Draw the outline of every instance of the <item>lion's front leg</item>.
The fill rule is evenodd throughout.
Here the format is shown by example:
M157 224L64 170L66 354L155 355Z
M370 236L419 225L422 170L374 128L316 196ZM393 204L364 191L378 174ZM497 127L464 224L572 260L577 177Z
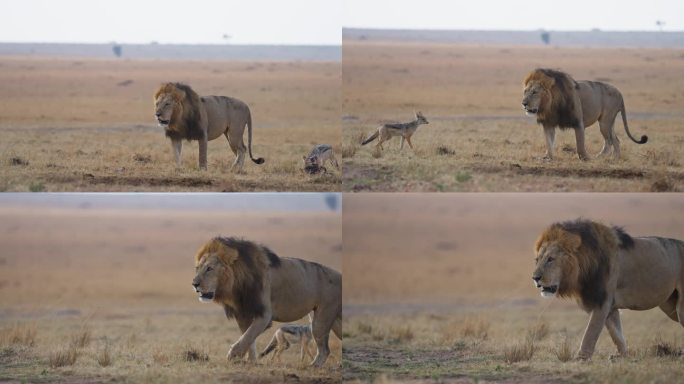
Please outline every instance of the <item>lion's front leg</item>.
M601 332L603 328L606 324L606 320L611 310L609 302L613 300L606 300L606 302L599 308L592 310L589 322L585 331L580 348L577 354L577 358L583 360L587 360L591 358L594 352L595 347Z
M546 153L544 157L545 160L553 160L554 153L555 135L556 131L555 127L544 126L544 131L546 142L547 148Z
M202 137L198 140L199 144L199 167L202 171L207 169L207 151L208 141L207 136L205 131L203 139Z
M173 139L171 140L172 144L172 147L174 154L177 167L181 167L181 160L182 144L182 140L180 139Z
M262 317L255 318L242 334L238 341L231 345L227 355L227 359L238 359L243 358L246 353L249 352L249 359L252 361L256 361L256 345L255 341L258 336L263 333L270 323L271 315L270 311L265 311ZM246 322L237 321L242 331L246 324Z
M574 129L575 130L576 142L577 152L579 159L585 161L590 159L590 158L586 150L585 143L585 130L583 124L579 127Z
M617 309L613 309L609 314L606 321L606 326L613 341L617 348L619 357L623 357L627 356L627 345L623 335L622 330L619 311Z

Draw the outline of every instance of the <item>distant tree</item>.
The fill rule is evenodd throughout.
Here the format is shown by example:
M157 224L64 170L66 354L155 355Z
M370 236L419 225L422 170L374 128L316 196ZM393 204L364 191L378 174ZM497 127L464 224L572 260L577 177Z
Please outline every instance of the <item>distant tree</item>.
M665 24L665 22L660 20L658 20L657 19L656 24L661 32L662 32L663 28L663 27Z
M334 211L337 210L337 209L339 205L339 201L338 194L332 193L328 193L330 194L326 194L324 199L325 199L326 204L330 210Z
M122 46L117 44L115 44L112 46L112 50L115 56L117 57L121 57L122 53Z
M550 43L550 33L546 31L542 31L541 34L541 38L545 45L551 44Z

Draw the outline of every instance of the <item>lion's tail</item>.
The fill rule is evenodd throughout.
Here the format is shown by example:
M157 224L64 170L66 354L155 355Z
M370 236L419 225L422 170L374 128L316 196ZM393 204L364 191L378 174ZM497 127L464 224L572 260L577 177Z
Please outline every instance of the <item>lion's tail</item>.
M259 357L262 358L268 354L276 348L277 344L277 338L275 334L274 335L271 340L267 347L260 353Z
M369 143L378 137L379 133L379 131L377 131L374 133L361 143L363 145L365 145Z
M640 140L637 141L631 134L628 127L626 115L626 109L624 103L624 101L622 101L621 109L620 110L622 117L624 127L627 134L629 138L633 141L638 144L643 144L647 142L648 141L648 137L646 135L642 135Z
M248 115L247 125L248 127L248 147L250 159L255 163L258 164L263 164L265 160L264 159L263 157L262 157L255 159L252 154L252 124L251 111Z

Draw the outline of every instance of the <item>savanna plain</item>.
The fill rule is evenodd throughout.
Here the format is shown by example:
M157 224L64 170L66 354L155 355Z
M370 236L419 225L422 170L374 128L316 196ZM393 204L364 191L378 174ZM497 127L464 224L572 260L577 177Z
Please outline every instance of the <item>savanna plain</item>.
M684 178L681 126L684 122L684 79L681 75L684 62L684 50L672 48L608 48L496 45L476 45L346 38L343 43L343 191L508 191L512 192L547 191L681 191ZM615 129L621 144L622 159L596 158L604 142L596 124L586 129L587 150L593 159L585 162L576 158L574 133L570 130L558 131L556 137L556 159L549 163L542 159L546 146L543 131L533 117L525 116L521 106L523 79L535 67L559 69L569 73L577 80L596 80L610 83L620 89L625 99L629 129L634 136L648 135L649 143L636 145L626 136L620 117L616 120ZM406 145L400 152L398 137L384 144L384 151L375 150L375 141L361 147L360 142L382 124L390 122L407 122L414 119L414 111L421 111L431 124L421 125L412 139L415 152Z
M621 310L623 331L629 348L629 357L613 359L616 350L607 332L602 332L592 361L574 360L589 316L571 300L541 297L531 278L535 266L533 245L540 232L553 222L574 219L580 216L609 224L622 225L633 236L654 235L681 239L684 225L680 212L684 209L684 200L679 195L625 194L440 194L434 195L382 194L345 194L343 223L344 239L344 324L343 375L346 382L471 383L482 382L522 383L678 383L684 373L684 330L657 308L646 311Z
M309 361L299 362L299 350L294 345L282 354L283 363L270 363L266 359L257 363L227 362L227 349L241 336L235 320L227 320L220 305L200 303L190 284L194 276L194 254L204 242L216 235L239 236L265 244L280 256L299 257L341 270L340 214L329 212L299 212L263 211L249 214L216 210L178 210L43 207L15 205L0 207L0 241L3 245L0 266L0 382L58 382L69 383L134 382L334 383L341 381L341 341L331 336L331 356L322 369L308 368ZM259 352L265 347L279 323L275 324L256 340Z
M340 191L340 172L329 166L326 174L309 175L303 172L302 158L316 144L328 144L339 150L341 139L339 126L340 92L340 62L289 60L202 60L183 57L175 60L97 58L33 55L7 55L0 57L0 81L3 85L0 95L0 190L11 191ZM234 157L224 136L208 143L208 171L198 170L198 142L184 142L182 167L176 167L170 143L154 117L153 93L164 82L185 82L200 95L223 95L238 98L250 106L253 122L253 152L255 157L265 157L265 164L257 165L246 159L244 173L236 174L229 170ZM248 143L246 131L243 142Z

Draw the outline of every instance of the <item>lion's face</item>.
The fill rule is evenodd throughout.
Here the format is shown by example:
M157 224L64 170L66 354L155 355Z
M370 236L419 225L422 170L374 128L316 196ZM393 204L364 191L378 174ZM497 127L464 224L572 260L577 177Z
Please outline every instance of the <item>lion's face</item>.
M535 286L539 288L543 297L551 297L555 296L561 286L563 277L563 264L569 256L565 252L557 243L545 243L538 249L536 260L536 267L532 276Z
M523 94L522 105L523 108L528 115L536 115L543 106L542 104L546 95L547 91L542 85L542 84L536 81L531 81L525 86Z
M219 258L216 254L209 254L200 259L200 261L196 267L196 274L192 284L194 289L199 295L199 300L202 302L211 302L216 297L218 289L225 284L230 275L228 270L228 266L223 262Z
M164 127L164 128L168 127L172 117L174 109L176 106L176 99L171 94L167 93L161 93L155 100L155 116L160 126Z

